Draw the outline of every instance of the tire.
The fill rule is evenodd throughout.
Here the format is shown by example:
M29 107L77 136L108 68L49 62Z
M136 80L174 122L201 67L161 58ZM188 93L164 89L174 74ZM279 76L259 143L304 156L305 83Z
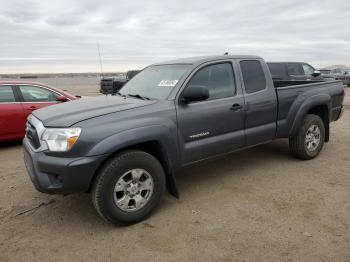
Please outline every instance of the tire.
M92 201L95 208L102 218L111 223L117 225L128 225L136 223L148 217L158 206L164 194L166 184L164 171L162 166L156 158L149 154L142 151L128 150L117 155L106 162L99 171L93 185L92 192ZM135 179L135 177L139 177L139 180Z
M307 114L304 118L303 123L298 132L295 136L289 138L289 147L292 154L299 159L308 160L315 158L319 154L322 149L324 143L325 137L325 129L324 124L322 120L319 116L311 114ZM316 129L313 127L317 127L319 131L319 141L317 145L316 141L318 140L315 134L318 132L309 132ZM313 135L316 140L312 140L314 139L309 137ZM317 146L313 144L314 141ZM308 142L311 140L313 142Z

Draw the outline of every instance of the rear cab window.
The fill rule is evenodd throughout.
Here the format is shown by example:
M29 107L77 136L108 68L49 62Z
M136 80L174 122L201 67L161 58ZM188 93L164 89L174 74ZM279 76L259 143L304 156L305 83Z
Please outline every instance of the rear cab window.
M245 89L246 93L254 93L265 89L266 87L266 78L263 70L260 61L254 60L243 60L245 61L240 61L240 65L242 73Z
M0 103L7 103L16 102L16 99L13 91L12 86L6 85L0 85Z

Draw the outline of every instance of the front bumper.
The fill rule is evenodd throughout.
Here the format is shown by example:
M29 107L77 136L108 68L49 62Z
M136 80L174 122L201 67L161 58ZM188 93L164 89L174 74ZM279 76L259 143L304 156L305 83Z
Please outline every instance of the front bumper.
M71 158L64 158L49 156L43 152L35 152L29 144L27 138L24 138L23 143L24 160L27 171L33 183L37 190L44 193L61 194L84 192L88 191L94 176L98 168L108 155L103 155L87 157Z

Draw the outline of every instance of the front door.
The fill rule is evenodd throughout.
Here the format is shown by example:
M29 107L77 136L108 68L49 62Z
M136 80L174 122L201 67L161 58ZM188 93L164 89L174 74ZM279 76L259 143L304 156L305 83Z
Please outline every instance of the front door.
M58 103L57 99L58 95L50 90L44 88L39 86L31 85L20 85L16 87L19 93L22 98L22 104L25 116L27 117L29 115L34 111L41 108L48 106L53 105Z
M206 65L197 70L187 84L185 88L190 88L197 85L204 86L209 89L209 97L206 101L195 102L184 104L178 103L177 108L178 134L181 148L183 148L182 156L183 164L192 162L216 155L229 152L244 146L244 99L240 88L237 88L236 80L237 78L234 73L232 63L228 61L219 63Z
M5 140L21 138L24 136L24 132L25 128L23 123L25 119L24 113L21 104L18 100L13 90L12 86L8 85L0 85L0 140Z

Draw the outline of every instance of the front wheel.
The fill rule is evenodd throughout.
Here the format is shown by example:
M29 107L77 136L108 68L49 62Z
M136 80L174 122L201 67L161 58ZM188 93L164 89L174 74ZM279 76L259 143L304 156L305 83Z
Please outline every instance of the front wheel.
M141 151L131 150L133 151L126 151L109 160L101 169L94 183L92 191L92 200L95 207L99 214L106 220L114 224L123 225L127 225L139 222L149 216L159 204L165 190L165 175L162 167L158 160L151 155Z
M319 116L311 114L307 114L304 118L303 123L298 132L295 136L289 138L289 145L291 153L298 158L302 159L307 160L314 158L319 154L322 149L324 143L325 135L325 129L324 124L322 120Z

